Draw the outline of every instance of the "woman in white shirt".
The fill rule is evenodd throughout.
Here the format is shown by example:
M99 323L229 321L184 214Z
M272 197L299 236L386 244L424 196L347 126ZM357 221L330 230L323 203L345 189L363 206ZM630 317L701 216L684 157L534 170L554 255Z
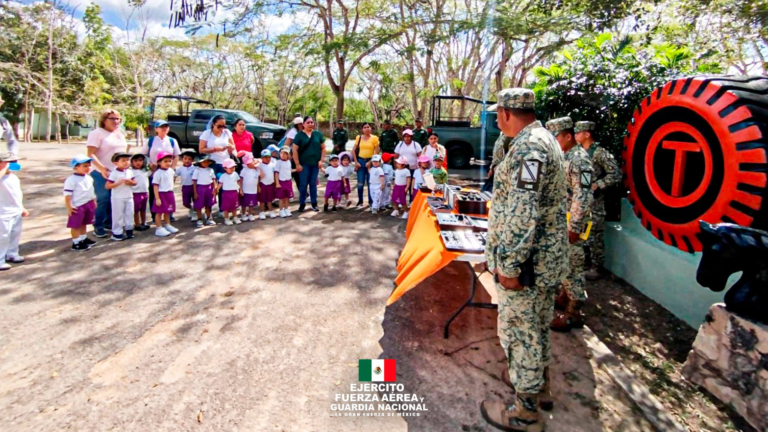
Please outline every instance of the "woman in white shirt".
M230 159L229 154L233 152L235 147L231 132L226 127L226 123L225 119L222 115L218 115L213 118L212 128L203 132L200 137L199 146L199 153L204 154L208 154L214 162L213 170L218 175L224 172L222 165L224 161Z

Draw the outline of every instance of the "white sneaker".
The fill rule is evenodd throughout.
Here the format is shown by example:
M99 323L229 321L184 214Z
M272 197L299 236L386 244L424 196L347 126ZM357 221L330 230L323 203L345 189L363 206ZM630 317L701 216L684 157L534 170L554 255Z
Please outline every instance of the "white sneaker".
M257 217L255 215L251 214L247 216L249 221L251 222L256 221Z
M233 224L232 220L228 218L225 218L224 220L224 224L228 226L232 226Z
M196 212L192 209L190 209L188 213L188 219L189 217L192 221L196 221L197 220L197 216Z
M270 211L269 214L269 218L273 218L272 219L276 218L276 215L274 211Z
M12 267L11 265L5 262L1 262L3 263L0 263L0 271L10 270Z
M409 213L410 212L406 211L402 214L402 219L408 219Z
M201 228L205 225L204 224L202 220L197 220L196 222L196 226L197 228Z
M197 212L193 213L190 219L194 222L198 221L198 217L196 213Z
M234 217L233 222L236 224L241 224L242 222L240 218L238 217Z
M284 209L280 209L278 215L280 218L284 218L287 217L285 213Z
M394 210L391 214L392 217L396 217L399 216L399 212L396 208L396 210Z
M169 233L174 234L178 232L179 230L169 224L167 225L164 226L164 227Z
M215 226L216 224L216 222L212 218L206 220L205 225L210 226Z
M158 227L155 232L155 236L160 237L166 237L172 234L164 227Z
M5 261L9 263L22 263L26 260L23 256L19 255L9 255L5 257Z
M286 217L291 217L292 215L293 214L289 211L286 207L285 212Z
M372 208L371 213L375 215L376 213L377 215L378 211L377 209L373 209Z
M260 212L259 217L260 220L265 220L266 218L266 214L264 212Z

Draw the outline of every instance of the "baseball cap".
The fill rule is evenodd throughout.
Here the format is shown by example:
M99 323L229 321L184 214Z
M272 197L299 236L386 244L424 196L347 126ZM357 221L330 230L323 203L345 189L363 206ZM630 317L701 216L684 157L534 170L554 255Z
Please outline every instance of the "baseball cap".
M247 165L248 164L254 161L254 157L252 153L248 152L242 152L245 153L241 156L242 163Z
M159 152L157 156L157 160L158 162L166 158L173 158L173 154L169 152Z
M121 158L125 157L126 158L130 158L133 156L129 153L121 152L119 152L112 155L111 160L113 163L120 159Z
M271 157L271 151L269 149L265 149L261 151L261 157Z
M233 168L236 166L235 162L231 159L227 159L222 163L222 167L225 168Z
M383 153L381 156L383 162L388 163L394 156L394 154L390 153Z
M279 152L279 148L276 145L272 144L267 147L267 151L268 150L271 152Z
M426 163L430 162L430 161L429 157L425 155L422 155L418 157L418 162L421 163Z
M382 160L382 159L381 155L376 154L372 156L371 161L372 162L381 162Z
M168 122L165 120L159 119L154 122L154 128L158 128L162 126L168 125Z
M303 118L299 117L297 117L293 119L293 124L295 125L299 124L303 124Z
M339 156L335 154L332 154L329 159L329 160L338 159L339 159Z
M283 146L280 150L281 153L291 153L291 148L290 148L287 146Z
M442 155L443 154L437 153L433 156L433 160L442 160L444 159Z
M410 129L405 129L402 134L403 136L408 135L413 136L414 134L412 130Z
M396 164L397 163L404 165L409 165L408 159L403 156L401 156L396 160Z
M74 156L70 163L70 167L73 168L78 165L81 164L92 161L92 158L87 157L86 155L79 154L75 156Z

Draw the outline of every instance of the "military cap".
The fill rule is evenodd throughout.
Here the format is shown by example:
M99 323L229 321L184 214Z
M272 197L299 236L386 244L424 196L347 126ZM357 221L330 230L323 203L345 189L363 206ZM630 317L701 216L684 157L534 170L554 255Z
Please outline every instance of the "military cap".
M336 123L338 124L339 123L343 124L345 122L344 119L338 119Z
M593 122L589 121L578 121L580 122L576 122L574 129L576 133L584 131L594 131L596 126L597 125Z
M418 117L414 120L417 122L423 122L423 119L420 117Z
M507 88L509 89L504 89L498 93L498 102L495 104L487 108L488 111L494 111L499 107L511 109L534 109L535 96L532 90L524 88Z
M574 123L570 117L562 117L551 120L546 123L546 127L552 134L556 136L565 130L574 128Z
M387 119L384 121L384 124L391 124L391 120Z

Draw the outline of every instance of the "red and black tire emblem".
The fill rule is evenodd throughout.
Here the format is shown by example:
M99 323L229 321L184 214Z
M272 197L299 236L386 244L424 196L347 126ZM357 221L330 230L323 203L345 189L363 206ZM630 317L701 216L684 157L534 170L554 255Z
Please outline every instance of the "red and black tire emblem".
M641 222L654 236L668 244L688 252L700 251L702 246L698 238L700 219L711 223L726 222L763 229L768 228L768 202L766 198L768 170L768 77L727 77L719 78L697 77L671 81L644 99L629 125L623 153L625 178L629 193L628 198Z

